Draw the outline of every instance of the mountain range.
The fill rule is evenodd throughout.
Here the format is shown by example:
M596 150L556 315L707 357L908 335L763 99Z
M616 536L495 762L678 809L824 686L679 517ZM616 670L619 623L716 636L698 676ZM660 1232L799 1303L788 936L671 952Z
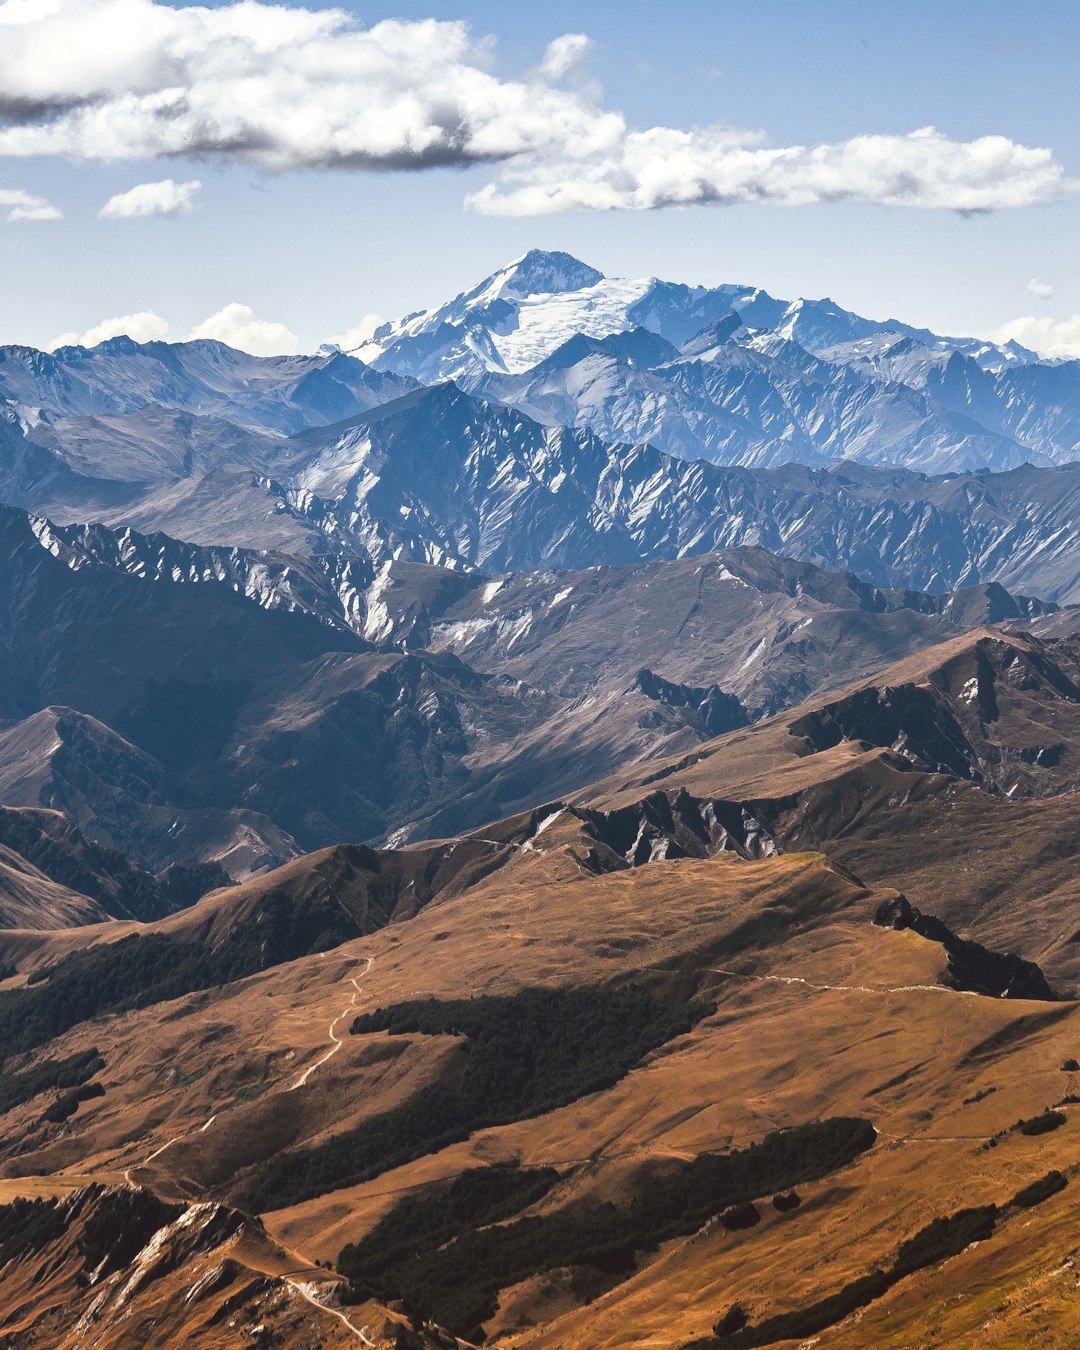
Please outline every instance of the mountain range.
M366 1346L387 1350L823 1347L1076 1345L1077 1106L1080 1094L1080 363L852 314L831 301L777 300L757 288L611 279L566 254L532 251L446 303L381 326L358 351L260 359L211 341L0 350L0 1343L39 1350L181 1345L216 1350Z
M588 428L605 440L652 446L683 458L761 467L793 462L819 465L842 459L928 471L996 470L1074 461L1080 439L1080 362L1045 362L1023 347L944 337L892 320L871 322L830 301L781 301L752 286L691 287L655 280L614 281L566 254L530 253L442 306L384 326L356 354L379 369L432 383L441 379L517 408L547 425Z
M0 1017L7 1045L0 1158L0 1316L5 1334L28 1346L124 1345L132 1336L222 1347L264 1340L436 1350L473 1344L592 1347L648 1343L727 1350L733 1324L753 1331L733 1344L781 1344L813 1335L840 1346L917 1343L931 1322L940 1343L1018 1344L1039 1324L1063 1345L1076 1330L1072 1283L1059 1274L1075 1223L1076 940L1065 920L1075 910L1080 732L1080 651L1075 634L1035 639L981 627L785 712L449 840L386 851L338 844L149 922L96 921L66 931L0 932Z
M0 353L0 498L62 523L97 521L208 545L365 559L374 567L396 557L456 569L528 571L667 559L746 544L863 576L881 586L944 591L987 580L1063 603L1077 598L1080 583L1068 541L1078 525L1074 475L1080 437L1080 363L858 317L829 302L780 302L751 287L690 288L669 283L611 281L566 255L531 253L445 305L384 327L356 355L326 351L314 357L254 358L212 342L137 344L126 338L46 354L14 347Z
M1013 596L995 583L941 596L887 590L749 548L677 562L501 577L388 561L377 574L356 561L207 548L103 527L60 527L12 507L0 510L4 581L0 620L4 668L0 709L0 799L10 806L61 810L84 832L156 873L171 864L213 863L237 878L342 838L375 842L459 831L671 748L690 747L726 728L768 715L847 675L851 662L867 672L939 638L990 622L1025 623L1056 610L1052 604Z

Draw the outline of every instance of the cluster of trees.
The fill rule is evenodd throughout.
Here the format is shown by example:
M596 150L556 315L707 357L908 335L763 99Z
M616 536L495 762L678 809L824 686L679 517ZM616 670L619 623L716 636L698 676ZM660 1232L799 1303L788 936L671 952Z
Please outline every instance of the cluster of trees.
M99 1271L98 1279L127 1267L160 1228L172 1222L184 1212L185 1205L164 1202L148 1190L124 1188L99 1193L93 1205L85 1207L86 1217L77 1242L87 1271Z
M898 1279L932 1265L938 1264L959 1254L972 1243L985 1240L991 1236L995 1227L998 1213L996 1205L990 1205L961 1209L951 1216L936 1218L901 1245L890 1271L892 1278Z
M886 1270L877 1269L850 1282L838 1291L809 1305L750 1324L743 1309L735 1304L714 1327L712 1336L688 1343L682 1350L741 1350L814 1336L883 1296L889 1289L905 1276L958 1255L972 1242L983 1240L993 1233L998 1212L995 1205L960 1210L952 1216L936 1219L902 1244L891 1267Z
M935 1219L902 1243L890 1268L873 1270L816 1303L768 1318L751 1326L742 1307L735 1304L713 1328L713 1336L689 1343L682 1350L741 1350L814 1336L876 1300L904 1277L957 1256L972 1243L991 1237L1001 1214L994 1204L962 1209L950 1216ZM1059 1171L1052 1171L1019 1191L1008 1204L1016 1208L1030 1208L1065 1188L1068 1179Z
M47 1107L43 1115L44 1120L51 1123L60 1123L67 1120L76 1113L83 1102L105 1096L105 1088L99 1083L87 1083L59 1097Z
M37 1252L62 1235L67 1230L69 1213L53 1198L28 1199L19 1197L9 1204L0 1206L0 1266L13 1259Z
M456 1238L461 1232L500 1222L540 1200L559 1179L555 1168L521 1168L517 1163L474 1168L445 1183L438 1183L400 1201L359 1243L347 1245L338 1256L337 1269L351 1281L355 1289L368 1288L374 1297L392 1297L393 1271L409 1260L420 1250L433 1250Z
M475 1341L482 1323L495 1312L499 1291L535 1274L565 1266L589 1266L619 1278L633 1270L635 1253L651 1250L669 1238L693 1233L713 1215L728 1211L739 1226L745 1226L753 1199L834 1172L871 1147L877 1135L868 1121L856 1118L837 1118L773 1133L756 1145L724 1155L703 1155L655 1177L627 1204L575 1204L549 1214L522 1217L493 1228L487 1215L452 1211L444 1200L436 1202L440 1218L429 1235L421 1229L413 1243L395 1242L390 1258L379 1257L378 1229L366 1241L343 1251L338 1265L352 1280L357 1301L376 1291L384 1299L401 1299L407 1308ZM404 1233L427 1196L402 1201L384 1220L383 1236ZM525 1189L529 1173L523 1171L521 1186Z
M746 1201L726 1209L719 1217L722 1225L726 1231L733 1232L744 1230L755 1226L760 1222L761 1216L757 1207L752 1201Z
M336 904L328 899L298 900L279 890L270 893L254 914L232 928L223 942L213 949L200 942L174 941L160 934L132 935L115 943L98 945L70 954L43 973L31 987L0 993L0 1044L10 1054L34 1049L82 1022L103 1014L145 1007L201 989L219 986L278 964L330 948L359 935L357 924Z
M1017 1192L1010 1203L1017 1208L1029 1208L1042 1202L1065 1188L1068 1183L1065 1174L1058 1170L1053 1170Z
M30 1100L39 1093L54 1089L76 1088L85 1083L106 1065L97 1048L93 1048L60 1060L47 1060L22 1072L0 1074L0 1114Z
M1067 1117L1064 1113L1057 1110L1048 1108L1037 1116L1019 1121L1013 1128L1026 1136L1035 1136L1051 1132L1066 1123Z
M469 1136L475 1130L531 1117L615 1084L650 1050L687 1031L709 1008L692 1001L659 998L641 987L596 986L578 989L526 989L511 996L488 996L456 1001L423 1000L408 1002L356 1018L352 1034L380 1032L464 1037L462 1074L456 1084L439 1083L424 1089L402 1106L315 1146L278 1155L255 1169L240 1186L236 1202L255 1211L286 1206L361 1181Z

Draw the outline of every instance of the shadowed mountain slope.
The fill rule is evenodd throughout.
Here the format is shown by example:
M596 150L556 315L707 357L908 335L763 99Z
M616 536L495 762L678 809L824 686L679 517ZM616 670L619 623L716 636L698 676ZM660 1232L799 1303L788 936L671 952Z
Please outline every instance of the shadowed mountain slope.
M58 527L10 508L0 516L6 551L0 746L0 798L10 805L62 810L88 835L156 873L171 863L215 862L238 880L301 851L349 839L373 842L455 834L658 755L687 752L720 731L744 724L942 638L988 621L1028 622L1050 608L989 585L942 597L889 591L750 549L673 563L487 579L398 562L374 572L366 560L213 549L101 527Z

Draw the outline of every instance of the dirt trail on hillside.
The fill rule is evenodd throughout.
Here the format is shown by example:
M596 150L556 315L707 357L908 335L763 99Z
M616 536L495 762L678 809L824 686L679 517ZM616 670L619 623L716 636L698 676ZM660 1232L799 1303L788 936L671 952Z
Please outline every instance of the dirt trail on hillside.
M288 1090L293 1091L305 1085L316 1070L327 1062L340 1051L345 1039L336 1035L335 1027L350 1013L356 1010L356 1001L363 991L355 976L349 978L355 992L351 995L349 1002L339 1015L330 1022L327 1035L332 1043L329 1049L317 1060L300 1074ZM369 973L374 963L374 957L368 957L364 975Z

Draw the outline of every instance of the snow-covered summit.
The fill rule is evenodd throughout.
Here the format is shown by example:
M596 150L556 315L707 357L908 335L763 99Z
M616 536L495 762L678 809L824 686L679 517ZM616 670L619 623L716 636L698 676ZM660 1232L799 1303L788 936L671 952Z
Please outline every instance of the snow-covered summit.
M442 305L382 326L355 354L377 368L408 374L425 382L449 378L471 380L491 372L515 374L530 370L575 336L598 339L642 327L678 344L729 310L749 306L765 294L751 286L694 287L647 278L612 278L566 253L532 250ZM767 303L782 310L783 304L764 297Z
M533 249L444 303L382 325L356 355L382 370L413 377L425 383L454 378L473 388L487 375L518 375L535 368L572 338L602 339L637 328L648 330L679 347L733 312L745 328L763 330L799 345L814 356L826 356L835 349L874 338L910 337L931 352L960 352L990 371L1038 362L1038 356L1014 343L1002 347L976 339L947 337L891 319L872 320L845 309L830 298L783 300L751 285L692 286L655 278L612 278L567 253Z
M603 273L565 252L533 249L522 255L487 280L499 286L499 295L511 295L521 298L539 295L549 295L581 290L595 286L605 279Z
M532 250L445 303L381 327L357 353L361 360L384 369L408 369L425 382L495 371L516 373L532 368L574 335L601 338L633 326L627 320L627 309L647 291L650 281L611 281L595 269L566 253Z

